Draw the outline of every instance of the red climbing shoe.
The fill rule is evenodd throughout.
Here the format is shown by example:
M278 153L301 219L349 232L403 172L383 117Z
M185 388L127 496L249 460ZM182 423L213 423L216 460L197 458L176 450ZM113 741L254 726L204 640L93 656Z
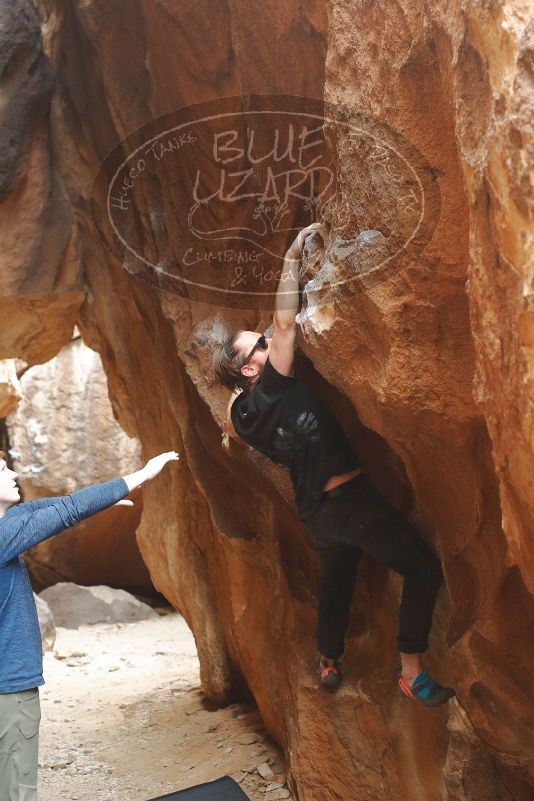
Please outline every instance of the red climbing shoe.
M342 679L338 664L335 660L329 660L321 655L320 662L320 680L323 687L329 690L335 690L340 684Z
M399 686L403 695L411 699L419 702L428 707L436 707L446 702L456 694L452 688L442 686L431 678L425 670L417 676L411 685L401 676L399 679Z

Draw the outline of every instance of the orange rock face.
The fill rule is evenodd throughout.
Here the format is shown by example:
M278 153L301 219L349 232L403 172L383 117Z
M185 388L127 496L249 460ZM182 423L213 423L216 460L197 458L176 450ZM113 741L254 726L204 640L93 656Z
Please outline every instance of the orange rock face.
M31 363L50 359L69 338L83 298L76 227L63 182L60 177L52 146L49 114L51 97L55 86L54 69L42 50L37 15L30 3L17 2L2 10L2 122L0 172L0 223L2 230L2 245L0 257L0 312L3 330L0 358L10 357L14 353Z
M527 223L532 201L529 183L532 35L526 2L456 4L320 2L261 3L205 0L122 6L113 2L76 3L36 2L43 38L22 0L5 13L24 18L33 56L55 75L55 88L32 94L21 126L26 142L0 207L16 233L22 192L29 192L35 241L63 241L65 247L46 250L38 280L25 259L18 261L18 283L7 294L33 292L31 304L3 300L13 322L2 330L4 356L39 361L64 342L84 289L79 322L85 340L101 354L116 415L127 432L140 438L146 455L174 448L184 457L145 489L139 544L156 586L181 610L196 635L205 692L221 701L252 692L271 733L285 747L301 801L362 801L391 798L466 801L531 798L534 781L531 669L533 658L532 545L532 280ZM332 236L308 258L299 331L300 367L343 424L377 487L411 518L442 558L446 580L436 611L428 668L459 691L449 708L429 713L400 700L396 691L394 637L401 582L374 562L362 563L351 619L343 688L335 697L322 694L316 686L314 630L318 582L316 558L292 505L288 477L240 444L221 447L221 429L227 398L211 378L211 357L225 326L263 329L270 319L265 311L210 306L159 285L125 250L105 248L113 242L103 187L91 185L107 155L127 136L177 108L220 97L276 94L326 99L333 114L329 127L330 165L335 173L340 204L329 214ZM136 200L133 233L163 265L175 241L185 174L170 167L152 176ZM425 240L381 273L374 258L408 229L407 218L423 209L421 198L407 208L399 233L394 210L403 196L405 152L419 163L415 176L423 185ZM42 221L37 204L51 172L65 193L47 196L63 213L53 215L61 240ZM390 137L376 153L354 141L345 122L364 114L373 133ZM36 308L43 336L35 337ZM19 62L12 73L25 83Z
M20 389L20 385L17 376L16 368L14 359L0 361L0 417L5 417L15 410L21 398Z

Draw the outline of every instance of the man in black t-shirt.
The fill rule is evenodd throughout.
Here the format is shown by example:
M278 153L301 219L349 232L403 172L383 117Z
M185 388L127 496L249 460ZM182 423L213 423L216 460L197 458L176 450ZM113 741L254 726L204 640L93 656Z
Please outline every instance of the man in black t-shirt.
M232 404L230 414L233 429L245 441L266 455L273 461L289 469L295 493L295 500L301 520L305 520L318 508L326 485L332 487L342 482L330 480L335 476L348 480L360 472L358 460L340 427L320 401L296 377L281 374L273 367L271 359L267 356L263 369L255 383L253 392L242 393ZM266 340L265 353L269 352L271 340Z
M228 434L239 437L275 462L289 468L299 516L310 532L321 564L321 587L318 612L318 642L321 684L334 690L341 681L339 661L343 653L350 606L358 564L363 552L381 561L405 577L399 619L398 645L401 659L400 689L406 696L427 706L438 706L454 695L454 691L437 683L423 670L421 655L427 648L434 607L442 576L439 560L417 533L397 511L383 499L363 474L360 464L342 430L326 408L294 374L294 356L299 299L298 268L306 236L316 232L324 235L320 224L313 224L301 231L287 252L276 298L272 339L251 331L238 331L225 340L215 367L216 378L234 392L228 405L226 426Z

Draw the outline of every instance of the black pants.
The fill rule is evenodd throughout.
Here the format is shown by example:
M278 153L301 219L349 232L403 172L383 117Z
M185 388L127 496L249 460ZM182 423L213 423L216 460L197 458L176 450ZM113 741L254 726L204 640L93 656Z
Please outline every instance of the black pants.
M345 484L341 495L331 498L327 492L317 510L303 522L310 530L321 564L321 586L318 614L318 649L326 658L337 659L344 653L344 640L349 618L349 610L358 566L362 553L368 554L403 576L404 582L400 610L397 643L399 651L406 653L423 653L428 647L428 639L436 598L443 577L439 560L414 529L377 491L364 475L360 475Z

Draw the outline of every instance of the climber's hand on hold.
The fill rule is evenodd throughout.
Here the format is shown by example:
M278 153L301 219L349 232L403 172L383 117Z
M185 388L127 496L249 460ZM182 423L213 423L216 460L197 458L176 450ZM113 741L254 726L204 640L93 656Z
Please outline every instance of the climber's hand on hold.
M324 238L324 228L321 223L315 222L302 229L294 240L287 252L287 257L295 259L300 259L306 238L313 233L318 233Z
M279 282L275 299L275 305L273 317L273 335L269 355L270 362L276 371L283 375L291 376L293 372L294 355L296 334L296 317L299 305L299 285L298 278L302 249L307 236L316 232L322 233L323 229L321 224L316 222L302 229L297 236L286 253L284 260L284 265Z

